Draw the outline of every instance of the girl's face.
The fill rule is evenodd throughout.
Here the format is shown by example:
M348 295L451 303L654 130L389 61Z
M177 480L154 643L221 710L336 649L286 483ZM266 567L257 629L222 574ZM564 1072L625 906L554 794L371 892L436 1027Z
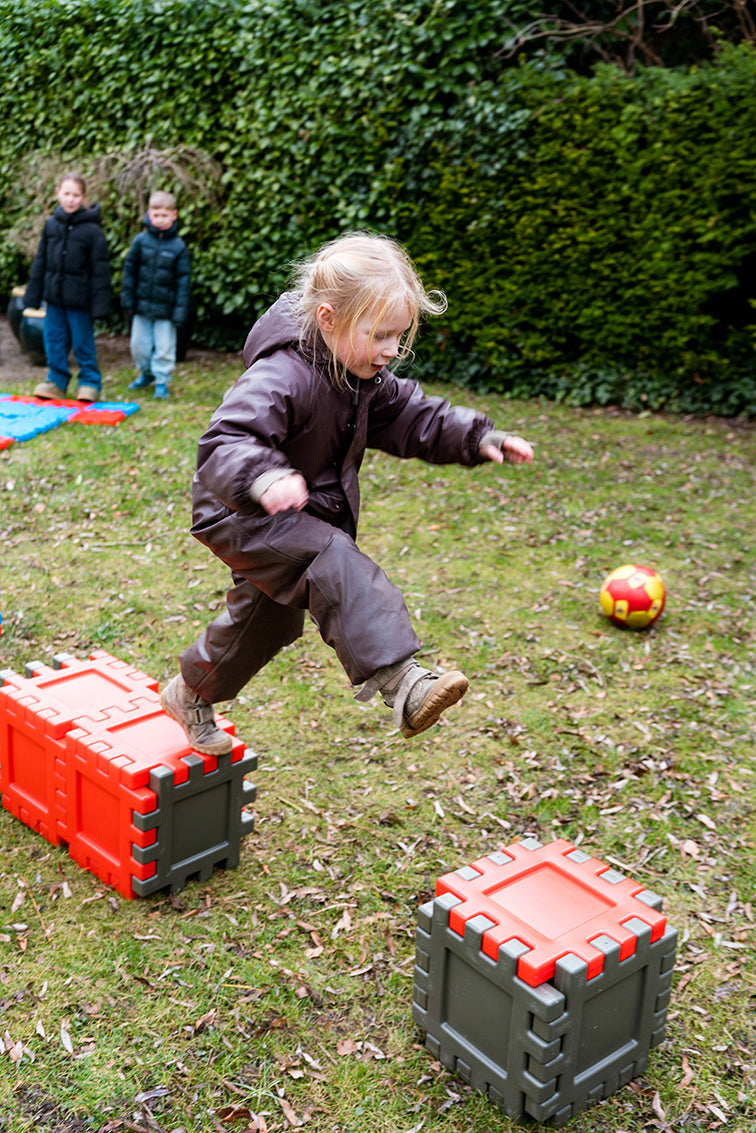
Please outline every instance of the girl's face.
M73 214L82 206L84 199L84 192L76 181L68 179L61 182L57 194L60 205L67 214Z
M402 338L411 325L412 319L408 306L402 302L389 311L382 321L376 325L375 316L369 313L357 322L352 332L348 330L336 332L334 310L329 304L323 304L318 308L317 317L323 339L340 364L360 380L370 380L399 353Z

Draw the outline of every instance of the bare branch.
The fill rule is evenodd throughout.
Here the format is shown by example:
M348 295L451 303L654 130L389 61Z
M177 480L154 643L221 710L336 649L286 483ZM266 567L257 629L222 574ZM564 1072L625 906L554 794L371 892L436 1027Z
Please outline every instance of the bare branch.
M620 1L613 18L602 21L590 18L576 5L568 5L574 15L572 19L541 13L523 27L516 29L513 36L498 54L505 59L511 58L530 44L541 42L552 43L582 42L601 59L614 62L628 73L632 73L637 58L648 64L663 66L664 61L658 45L658 37L668 35L684 16L694 22L708 47L713 53L719 49L720 40L713 32L713 21L723 19L730 32L726 38L756 42L756 19L747 0L724 0L716 13L707 12L703 0L638 0L625 8ZM716 26L721 36L721 27L718 21Z
M134 198L143 214L146 210L151 191L168 184L173 188L179 187L193 198L199 197L214 207L219 203L222 172L222 166L209 155L194 147L181 145L160 150L149 137L141 148L109 152L94 159L90 176L93 191L104 192L115 190L115 205L119 214L134 208Z

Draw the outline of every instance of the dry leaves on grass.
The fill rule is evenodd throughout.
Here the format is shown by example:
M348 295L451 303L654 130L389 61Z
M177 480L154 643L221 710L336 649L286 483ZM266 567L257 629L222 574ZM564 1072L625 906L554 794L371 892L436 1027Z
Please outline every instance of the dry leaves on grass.
M235 1131L238 1133L267 1133L268 1126L264 1115L255 1113L246 1106L231 1104L222 1107L214 1112L216 1119L225 1125L235 1125L240 1122L244 1122L244 1129Z
M309 1110L305 1110L301 1115L298 1115L290 1103L279 1090L277 1100L280 1106L287 1124L292 1127L297 1127L307 1123L311 1120L312 1114Z
M355 1040L349 1039L340 1040L337 1044L337 1052L340 1057L355 1056L361 1061L365 1062L373 1060L381 1061L387 1057L381 1049L374 1044L368 1041Z
M20 1040L15 1040L11 1037L10 1032L6 1030L3 1035L3 1047L11 1063L18 1066L24 1057L33 1062L35 1058L34 1052L29 1048Z

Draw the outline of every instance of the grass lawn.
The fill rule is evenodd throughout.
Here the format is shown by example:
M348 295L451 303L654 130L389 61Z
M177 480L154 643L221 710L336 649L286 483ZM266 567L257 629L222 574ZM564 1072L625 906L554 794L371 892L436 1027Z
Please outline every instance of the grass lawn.
M569 1122L575 1133L756 1130L755 760L756 429L743 423L584 411L453 391L452 399L485 408L500 426L529 438L537 452L530 468L432 467L369 453L364 463L361 545L403 589L428 659L467 672L471 691L437 726L409 743L398 737L382 704L357 705L340 668L312 625L224 710L259 759L254 831L242 841L240 865L171 894L126 901L6 811L0 811L3 859L0 871L0 1130L15 1133L271 1131L298 1127L325 1133L498 1133L524 1129L434 1061L411 1017L416 914L440 876L523 837L564 838L658 893L680 940L666 1035L642 1076ZM67 426L0 453L0 537L2 541L0 667L22 673L27 663L103 649L165 683L176 671L178 653L223 605L228 571L189 536L190 484L198 439L240 360L189 353L167 404L144 399L140 412L115 428ZM663 619L645 633L615 629L598 611L599 586L609 570L628 561L655 566L669 594ZM128 398L129 367L109 371L105 396Z

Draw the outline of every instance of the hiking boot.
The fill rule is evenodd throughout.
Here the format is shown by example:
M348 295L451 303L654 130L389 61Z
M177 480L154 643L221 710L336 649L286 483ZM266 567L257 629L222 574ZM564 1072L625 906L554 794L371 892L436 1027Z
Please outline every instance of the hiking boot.
M126 387L130 390L143 390L148 388L154 384L154 378L152 374L148 373L142 373Z
M46 380L39 383L34 389L33 396L42 399L53 399L60 400L66 398L66 392L59 387L52 381Z
M437 722L443 712L462 698L469 686L468 680L460 671L454 670L440 675L424 668L414 658L378 669L354 698L359 701L369 701L378 691L388 706L393 708L393 722L400 730L403 737L410 738L422 732Z
M168 388L164 385L156 385L154 390L153 399L169 399L169 393Z
M166 687L160 695L160 703L165 712L181 725L193 749L203 754L217 756L230 752L233 746L232 736L216 727L213 705L189 689L180 673Z
M95 386L87 384L79 384L77 392L77 401L90 403L99 401L100 395L100 390Z

